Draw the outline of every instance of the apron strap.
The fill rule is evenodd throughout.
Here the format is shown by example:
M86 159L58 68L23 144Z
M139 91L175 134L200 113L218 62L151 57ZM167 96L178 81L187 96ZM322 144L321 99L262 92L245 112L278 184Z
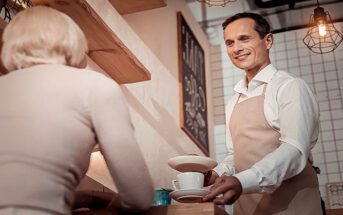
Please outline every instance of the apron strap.
M238 102L241 96L241 94L240 92L236 101L235 105L239 103Z
M268 84L266 82L264 85L263 91L261 95L264 96L265 94L266 88ZM243 93L239 93L239 95L237 99L235 104L238 104L238 102L242 94Z

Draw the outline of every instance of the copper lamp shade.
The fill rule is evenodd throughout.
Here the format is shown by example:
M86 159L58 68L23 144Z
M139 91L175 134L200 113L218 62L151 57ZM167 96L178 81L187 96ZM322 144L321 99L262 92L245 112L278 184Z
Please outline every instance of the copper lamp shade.
M318 6L314 11L314 15L311 15L310 22L310 27L308 30L306 35L303 40L305 44L312 52L321 54L326 53L332 52L339 46L343 39L343 35L336 29L332 22L331 17L329 13L324 11L324 9Z

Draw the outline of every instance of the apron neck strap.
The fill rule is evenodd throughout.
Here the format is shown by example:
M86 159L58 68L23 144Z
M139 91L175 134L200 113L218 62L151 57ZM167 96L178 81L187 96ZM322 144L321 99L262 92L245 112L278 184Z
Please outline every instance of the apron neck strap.
M268 84L266 82L264 85L263 91L261 95L262 96L266 95L265 94L266 88ZM236 101L236 104L238 104L238 102L242 94L243 93L239 93L238 97Z

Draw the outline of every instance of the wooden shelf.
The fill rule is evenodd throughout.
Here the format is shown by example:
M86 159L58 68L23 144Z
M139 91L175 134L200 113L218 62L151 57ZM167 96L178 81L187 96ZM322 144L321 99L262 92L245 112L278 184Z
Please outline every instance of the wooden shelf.
M88 56L106 72L111 77L119 84L131 83L149 80L152 78L150 73L135 56L121 41L118 37L96 13L88 3L84 0L30 0L35 5L45 5L61 11L69 16L78 24L85 34L88 41L89 51Z
M164 0L124 0L126 1L120 0L109 0L110 3L115 7L118 12L122 15L138 12L157 8L164 7L166 6L166 4Z

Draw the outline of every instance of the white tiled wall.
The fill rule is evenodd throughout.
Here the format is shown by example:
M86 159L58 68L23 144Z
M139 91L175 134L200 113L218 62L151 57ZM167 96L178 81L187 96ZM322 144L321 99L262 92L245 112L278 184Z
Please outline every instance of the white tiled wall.
M314 164L320 167L322 173L318 176L319 180L321 193L326 201L326 183L333 182L343 181L343 100L342 96L343 92L343 43L333 52L325 54L314 54L304 45L302 40L306 33L306 29L302 29L276 34L274 36L275 41L270 53L272 64L276 66L279 70L284 70L302 77L310 86L317 97L320 108L320 120L321 130L318 142L313 150ZM243 77L244 72L234 67L230 61L226 53L226 49L224 45L212 47L212 72L216 74L213 77L213 86L216 91L215 98L216 102L215 107L215 136L217 160L220 161L225 157L226 150L225 143L225 116L223 103L226 103L233 94L233 86ZM335 27L342 32L343 26L343 22L339 23L335 23Z
M223 80L227 77L227 73L222 72L226 70L223 66L223 62L225 62L226 55L222 54L221 46L217 45L211 47L211 63L212 81L214 105L214 118L215 124L214 128L216 157L217 161L220 161L225 158L226 154L225 137L225 111L224 96L225 98L224 88L225 84Z

